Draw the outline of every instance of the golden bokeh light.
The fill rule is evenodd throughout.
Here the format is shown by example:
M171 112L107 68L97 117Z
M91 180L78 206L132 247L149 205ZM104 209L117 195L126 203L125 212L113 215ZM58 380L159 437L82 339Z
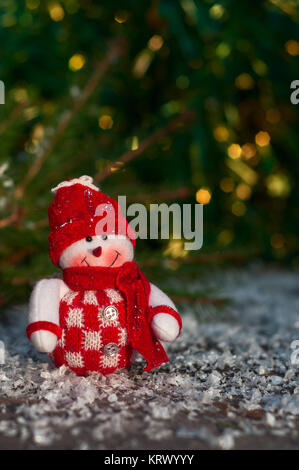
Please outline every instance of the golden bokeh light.
M131 150L137 150L139 146L139 140L137 136L133 136L131 147Z
M149 50L143 50L137 57L134 64L133 69L133 73L136 77L140 78L141 77L145 74L147 70L150 65L153 58L153 53Z
M268 71L268 67L267 67L266 63L258 59L257 59L253 61L252 65L253 69L257 74L261 76L265 76L266 75Z
M298 42L294 40L288 40L285 44L285 48L289 55L290 54L291 56L295 56L299 55L299 42Z
M229 146L227 150L228 156L232 159L237 159L241 157L242 151L241 147L239 144L235 144L235 143Z
M216 127L213 132L215 139L220 142L224 142L228 140L229 136L229 132L227 128L228 127L222 126L224 125L220 125Z
M215 4L210 8L209 13L211 17L218 20L219 19L221 19L225 11L224 7L220 4Z
M114 123L112 117L109 115L102 115L99 119L98 124L99 122L99 127L104 130L108 130L112 128Z
M280 117L280 112L276 109L272 108L266 111L266 120L272 124L276 124L280 121L281 115Z
M196 201L199 203L204 205L209 204L209 203L211 199L211 193L209 189L205 188L200 188L196 193Z
M232 213L237 216L239 217L244 215L246 211L246 207L244 203L240 201L237 201L233 203L232 208Z
M242 90L248 90L253 88L254 86L254 81L252 77L247 73L241 73L235 80L235 84L237 87L238 88Z
M59 3L53 3L49 5L49 13L52 20L56 22L62 21L65 15L64 11L62 7Z
M235 183L234 182L232 178L223 178L220 182L220 186L221 190L227 193L229 193L233 191Z
M36 106L30 106L24 110L24 116L26 120L30 120L34 118L38 115L39 111L38 107Z
M237 186L236 190L236 194L239 199L243 200L247 200L250 198L252 191L249 185L245 183L241 183Z
M33 127L32 136L32 140L37 140L37 141L43 138L45 133L45 130L43 125L41 124L36 124L34 128Z
M24 88L17 88L12 90L12 94L15 101L20 103L28 100L28 93L26 89Z
M256 149L255 145L250 143L247 143L242 146L242 157L243 157L246 159L244 160L248 160L256 155Z
M216 55L222 59L228 57L231 52L231 48L228 43L222 42L217 46L216 51Z
M267 190L270 196L275 197L287 197L289 194L291 190L291 185L289 179L286 174L280 173L269 175L266 181Z
M121 24L125 23L128 19L128 12L124 11L120 11L115 14L114 19L117 23Z
M256 134L255 139L256 143L261 147L263 147L269 145L271 138L268 132L264 131L261 131Z
M217 238L218 238L218 242L223 246L225 246L232 242L233 238L234 238L234 234L231 230L225 229L220 232Z
M180 239L175 240L174 239L170 240L166 249L164 250L163 255L165 256L169 256L173 258L180 258L185 257L188 253L188 251L184 249L184 244L183 240L178 240Z
M85 64L86 61L84 56L81 54L75 54L69 59L69 63L68 63L70 70L75 71L77 71L83 68Z
M258 173L249 166L243 161L239 159L240 160L235 160L227 159L226 162L227 166L239 176L243 179L243 181L252 186L256 184L259 176Z
M124 165L125 164L121 161L115 161L111 167L110 166L110 171L113 172L119 171Z
M158 51L162 47L164 42L163 38L159 35L155 35L151 37L148 42L148 47L153 51Z
M271 246L275 249L279 249L283 247L285 243L285 239L283 235L278 233L272 235L270 240Z

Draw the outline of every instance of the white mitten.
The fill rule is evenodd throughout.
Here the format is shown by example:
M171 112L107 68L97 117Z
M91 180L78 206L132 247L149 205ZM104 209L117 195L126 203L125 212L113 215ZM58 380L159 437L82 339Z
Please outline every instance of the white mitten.
M159 313L154 315L151 322L151 327L154 334L158 339L162 341L169 342L174 341L178 337L180 329L178 321L170 314L163 313Z
M57 336L53 333L49 331L43 330L39 330L32 333L30 339L36 349L41 352L47 353L51 353L55 349L57 342Z

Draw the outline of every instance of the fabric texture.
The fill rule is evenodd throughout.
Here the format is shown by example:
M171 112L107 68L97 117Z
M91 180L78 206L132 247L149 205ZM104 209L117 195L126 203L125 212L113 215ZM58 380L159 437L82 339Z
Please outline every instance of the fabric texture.
M63 274L64 281L73 292L81 292L93 290L97 291L104 289L116 289L122 294L125 304L125 313L124 322L122 326L127 328L129 342L134 350L138 351L147 361L146 371L150 370L157 367L163 363L169 361L166 352L161 344L153 335L150 326L150 320L151 318L148 305L148 301L150 290L150 284L135 262L128 262L118 268L110 268L90 267L78 268L76 267L64 269Z
M164 313L172 315L177 321L179 325L179 332L181 331L182 327L182 320L178 312L171 307L166 305L160 305L153 307L149 307L149 323L150 323L154 315L162 313Z
M31 335L35 332L41 330L45 330L55 334L59 340L62 334L61 328L56 324L52 322L46 321L37 321L32 323L31 323L27 326L26 331L27 336L30 341L30 339Z
M60 301L59 310L59 325L48 321L36 321L27 326L27 335L29 339L33 332L41 330L51 331L58 337L57 345L51 356L55 365L59 367L65 365L81 376L89 372L96 371L103 374L108 374L131 365L133 351L139 352L147 361L146 372L169 360L163 347L153 335L151 328L151 322L154 315L161 313L166 313L173 316L178 322L180 330L182 325L180 315L173 309L166 305L152 307L148 306L150 284L135 262L128 262L118 268L83 267L77 268L68 268L63 271L64 282L69 289Z
M135 233L121 213L120 207L116 200L108 196L86 183L84 177L82 177L67 181L65 186L62 182L58 187L55 196L48 210L50 230L49 241L49 252L50 258L54 265L59 266L59 259L64 249L73 243L88 236L92 236L104 234L112 234L124 235L129 238L135 247ZM108 221L101 227L101 221Z
M79 375L85 375L91 372L96 372L106 375L114 372L119 369L128 368L131 364L133 349L128 337L125 318L126 312L124 299L119 290L110 288L94 290L70 290L62 299L60 303L60 324L62 331L62 336L58 341L56 347L51 355L52 360L57 367L65 365Z

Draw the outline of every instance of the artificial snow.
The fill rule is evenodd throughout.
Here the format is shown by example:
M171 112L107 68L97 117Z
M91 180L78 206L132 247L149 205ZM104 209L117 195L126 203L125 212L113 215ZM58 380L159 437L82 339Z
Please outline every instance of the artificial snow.
M183 333L177 341L166 346L171 362L149 373L142 373L144 364L140 358L130 371L121 371L109 376L92 375L80 378L63 366L57 370L46 355L37 353L25 336L27 308L20 308L9 311L0 327L0 339L5 345L5 364L0 365L0 448L39 449L147 449L197 449L212 448L223 449L248 448L277 448L280 442L286 448L299 448L299 366L291 363L292 341L299 340L299 330L293 327L298 323L299 304L298 293L299 273L280 270L269 270L258 264L245 269L230 269L208 274L187 284L190 292L205 288L214 292L216 296L231 299L226 306L217 309L207 304L186 304L180 309L183 317ZM168 284L181 289L185 286L178 279L170 278Z

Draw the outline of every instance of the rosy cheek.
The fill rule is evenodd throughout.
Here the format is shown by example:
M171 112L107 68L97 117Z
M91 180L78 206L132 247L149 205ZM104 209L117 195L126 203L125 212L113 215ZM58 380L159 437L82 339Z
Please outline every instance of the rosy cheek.
M110 266L115 261L117 254L115 250L116 249L108 249L104 251L102 257L103 255L103 265L106 266ZM118 262L120 257L121 258L119 255L116 261L113 265L113 266L117 266L118 265L117 260Z
M70 258L70 266L74 267L79 266L83 266L87 264L83 262L83 261L86 255L82 254L78 254L74 255Z
M121 253L121 256L118 256L118 257L113 266L117 267L122 265L123 264L125 260L124 257L121 252L119 250L119 253Z

